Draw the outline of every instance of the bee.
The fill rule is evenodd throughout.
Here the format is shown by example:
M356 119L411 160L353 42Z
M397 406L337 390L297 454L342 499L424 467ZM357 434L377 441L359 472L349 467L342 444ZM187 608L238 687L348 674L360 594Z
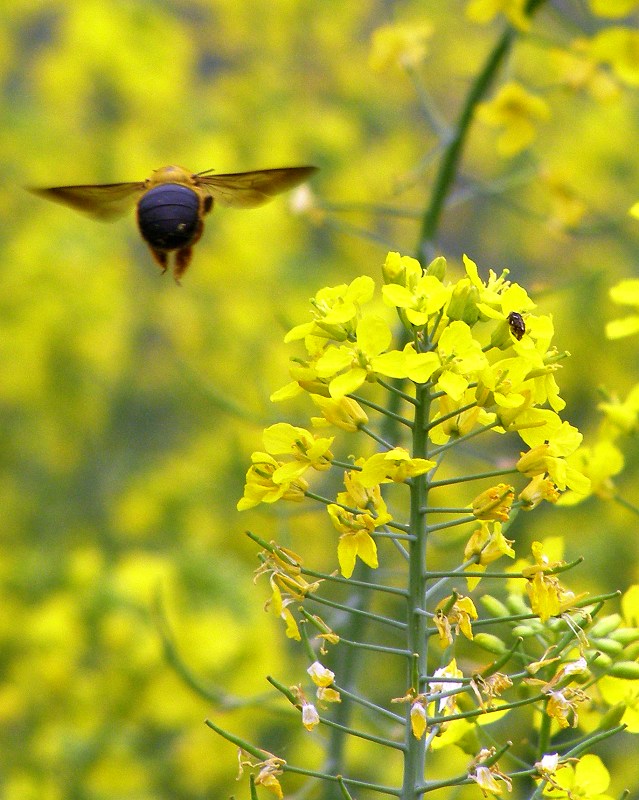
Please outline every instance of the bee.
M524 319L520 313L512 311L509 314L507 318L512 335L518 340L521 340L526 330Z
M145 181L96 185L83 185L28 189L34 194L66 205L104 221L113 220L126 213L137 200L137 220L140 233L164 274L169 265L169 254L174 253L172 272L177 283L189 267L193 248L202 235L204 227L204 216L212 210L215 203L225 206L241 208L252 208L267 202L275 195L292 188L306 180L318 168L309 166L269 169L230 174L213 174L213 169L194 174L181 166L167 166L156 170Z

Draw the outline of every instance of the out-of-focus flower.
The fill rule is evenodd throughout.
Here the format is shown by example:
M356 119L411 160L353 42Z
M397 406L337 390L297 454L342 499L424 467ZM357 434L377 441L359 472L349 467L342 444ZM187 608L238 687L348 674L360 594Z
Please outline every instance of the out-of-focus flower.
M390 24L379 27L372 33L372 44L369 59L369 66L375 71L382 71L394 66L413 68L419 65L423 60L427 52L427 44L433 33L433 27L427 23L418 24Z
M626 16L639 7L639 0L590 0L590 7L592 12L599 16L609 18L618 18Z
M553 781L545 786L543 792L544 796L560 799L581 800L613 800L605 793L610 783L610 774L599 757L593 754L586 754L580 758L576 764L568 763L563 764L561 769L553 776Z
M639 279L628 279L620 282L609 289L609 295L613 302L624 305L634 306L639 311ZM639 332L639 313L636 313L622 318L612 320L606 324L605 332L608 339L616 339L625 337Z
M621 91L619 83L592 53L590 41L583 38L578 38L572 41L569 48L558 48L553 51L553 57L559 73L558 79L560 84L575 92L587 90L596 101L603 103L614 101L620 97ZM609 0L602 0L605 4Z
M628 85L634 87L639 86L639 31L626 27L607 27L597 33L590 41L590 52L595 59L609 65L617 78Z
M502 86L492 100L479 105L477 111L479 119L486 124L501 131L497 139L497 152L504 157L514 156L528 147L536 136L537 125L550 117L550 107L542 98L529 92L522 86L514 81Z
M503 14L511 24L523 31L529 30L530 24L530 19L525 13L525 8L526 4L525 0L469 0L466 10L467 16L473 21L483 24L489 23L499 14Z

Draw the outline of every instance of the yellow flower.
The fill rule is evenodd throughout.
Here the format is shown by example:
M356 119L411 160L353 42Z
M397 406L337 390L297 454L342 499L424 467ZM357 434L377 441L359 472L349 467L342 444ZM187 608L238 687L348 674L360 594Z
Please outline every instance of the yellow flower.
M304 428L294 426L287 423L277 423L265 429L263 435L264 448L269 454L274 456L283 455L292 456L294 460L281 465L273 475L275 482L295 480L311 467L317 470L322 471L329 469L333 458L330 448L334 437L324 438L316 437Z
M616 303L620 304L633 306L639 310L639 279L628 279L615 284L609 291L610 298ZM606 336L610 339L616 339L635 334L639 331L639 314L635 314L608 322L606 326ZM635 216L632 206L631 213Z
M511 558L515 558L515 552L512 548L513 540L506 539L502 531L502 526L500 522L495 522L491 525L485 522L473 531L464 551L464 560L469 560L474 556L479 556L479 560L467 568L473 571L484 570L487 565L505 555ZM469 590L473 590L482 578L470 576L467 580Z
M436 385L437 391L443 391L455 401L461 399L469 384L488 364L486 357L479 342L473 338L470 327L464 322L460 320L454 320L444 329L438 341L437 350L442 366Z
M472 513L476 518L481 520L508 521L514 498L514 487L501 483L484 491L473 500L472 505Z
M511 157L527 148L536 136L536 123L550 118L550 107L543 99L529 92L516 82L511 82L502 86L493 99L478 106L478 118L486 124L501 130L497 140L497 152L504 157Z
M469 777L477 783L485 797L489 794L501 794L504 787L509 791L512 791L512 780L500 770L495 762L489 766L484 763L495 754L494 748L483 748L478 754L473 761L469 773Z
M471 621L477 619L477 611L471 598L460 596L449 596L441 600L437 605L434 621L439 633L440 643L443 648L453 643L453 639L450 626L454 626L456 635L461 632L469 641L473 639Z
M280 499L298 502L302 501L308 488L308 483L302 478L287 480L282 477L282 473L277 471L283 466L283 462L278 461L267 453L256 452L251 455L253 463L246 475L246 481L243 497L237 502L237 509L241 511L251 508L261 503L273 503Z
M372 509L361 509L360 505L355 505L356 511L344 507L353 497L349 491L339 494L337 500L342 505L332 504L328 505L327 510L335 527L341 534L338 544L338 559L342 575L347 578L351 577L357 557L372 568L378 568L377 548L371 534L376 528L384 525L392 519L380 494L378 485L376 489L366 490L364 499L373 496L375 515ZM354 480L348 473L344 480Z
M359 404L354 399L347 397L342 397L338 399L312 394L311 399L319 408L323 416L322 418L312 418L312 422L315 427L331 424L349 432L355 432L368 423L368 416Z
M593 14L608 18L618 18L626 16L639 7L639 0L590 0L590 7Z
M427 714L422 699L418 698L411 705L410 715L411 723L411 729L414 737L419 740L423 737L427 727Z
M552 783L547 784L543 791L544 796L565 800L613 800L608 796L604 794L610 785L610 774L599 757L593 754L586 754L580 758L576 764L569 763L563 764L561 769L553 777Z
M423 60L427 52L427 43L433 32L432 26L426 23L407 25L392 24L381 26L374 31L372 37L372 47L369 62L370 67L375 71L382 71L392 66L415 67Z
M401 483L413 477L426 473L436 466L436 461L420 458L411 458L409 452L405 448L397 447L383 453L377 453L365 460L361 466L361 470L355 478L361 486L369 488L382 483L394 482Z
M639 384L635 384L629 392L625 400L621 401L617 396L613 396L598 405L598 409L604 414L606 422L605 433L611 440L622 434L629 434L635 432L639 427Z
M307 669L307 672L316 686L321 687L328 687L334 682L335 675L332 671L325 667L320 662L316 661Z
M463 684L458 680L463 678L463 672L457 668L456 658L453 658L446 666L438 669L433 673L433 677L429 682L429 694L435 694L443 692L452 692L462 688ZM451 694L447 696L440 698L437 703L437 709L438 713L448 715L456 713L459 709L457 702L457 698L455 694ZM442 681L437 681L437 678L445 678L448 680Z
M255 765L261 767L260 771L255 779L255 784L264 786L268 790L276 796L279 800L283 800L283 792L277 776L283 773L282 767L285 762L277 757L272 757L266 761Z
M558 80L560 84L575 92L587 90L596 101L604 103L618 99L621 93L620 87L618 82L591 52L591 46L589 40L582 38L578 38L572 41L569 48L558 48L551 53L559 72ZM605 4L611 0L603 0Z
M518 496L518 500L521 501L523 510L532 510L538 506L544 500L553 504L559 502L560 494L553 481L541 474L532 478L528 485L522 490Z
M526 588L533 612L539 616L541 622L545 622L552 616L558 616L564 611L574 606L576 601L582 598L585 594L577 595L563 587L556 576L545 573L563 562L551 562L544 552L541 542L533 542L532 551L536 564L522 569L522 575L528 579Z
M593 57L599 61L609 65L617 78L632 87L639 86L639 31L626 27L607 27L593 37L590 44L590 51Z
M320 717L314 705L308 702L304 702L302 705L302 724L308 731L312 731L320 722Z
M352 281L349 285L343 284L333 287L327 287L320 289L312 300L314 320L295 327L285 336L285 343L308 337L330 338L339 341L345 341L354 333L361 311L361 306L369 302L372 298L375 287L373 279L368 276L360 276Z
M525 0L469 0L466 10L467 16L473 21L482 24L486 24L493 20L500 13L504 15L512 25L524 31L528 30L530 26L530 20L525 13Z

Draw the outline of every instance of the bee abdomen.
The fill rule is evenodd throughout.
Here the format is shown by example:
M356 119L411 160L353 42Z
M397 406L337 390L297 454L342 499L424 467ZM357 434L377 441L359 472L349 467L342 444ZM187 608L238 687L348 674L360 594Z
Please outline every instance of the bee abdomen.
M138 224L142 236L153 249L170 250L187 247L198 231L199 217L199 198L195 191L183 185L166 183L152 188L141 197L137 207Z

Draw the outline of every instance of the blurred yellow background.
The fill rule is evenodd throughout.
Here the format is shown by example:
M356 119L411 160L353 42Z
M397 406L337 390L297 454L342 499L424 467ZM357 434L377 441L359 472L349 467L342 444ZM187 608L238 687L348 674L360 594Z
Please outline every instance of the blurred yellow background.
M1 116L0 135L0 410L2 425L0 496L0 794L4 800L193 800L236 793L234 747L218 740L201 722L213 708L221 723L273 750L287 741L287 720L257 717L254 705L223 713L235 698L265 692L264 673L296 681L281 630L262 609L267 590L252 587L255 547L242 535L245 527L286 536L287 521L256 512L242 517L235 510L248 460L264 425L290 413L267 402L270 393L288 380L284 331L306 318L307 298L321 286L345 282L366 271L377 278L388 248L412 255L433 169L427 156L438 145L419 100L419 87L397 66L369 62L374 30L389 23L433 26L424 61L414 70L449 124L500 30L468 22L461 1L165 0L14 0L3 9L0 43ZM553 108L529 152L508 160L496 154L494 130L478 122L471 138L457 195L444 215L439 249L456 265L465 251L485 270L507 268L555 318L558 346L573 353L559 379L568 407L564 416L587 433L596 430L599 385L624 393L637 381L637 340L606 342L602 329L616 311L606 295L613 282L636 273L639 224L625 215L639 195L637 95L627 84L605 103L566 85L557 47L593 24L586 12L573 20L540 17L537 34L516 48L505 76L525 82ZM142 180L154 169L171 163L226 172L313 163L322 170L310 182L318 207L295 214L292 194L254 211L214 210L181 287L160 274L136 230L134 215L107 225L31 196L21 187ZM636 518L594 499L574 510L551 509L520 523L520 537L565 533L567 556L586 555L582 588L606 590L638 582ZM188 687L165 660L152 605L160 594L180 656L211 694L209 700ZM321 203L390 205L415 213L397 217L377 210L322 210ZM630 446L621 491L635 503L637 451ZM575 200L580 231L571 231L565 197ZM333 532L329 532L327 566L336 568ZM305 529L326 536L326 521Z

